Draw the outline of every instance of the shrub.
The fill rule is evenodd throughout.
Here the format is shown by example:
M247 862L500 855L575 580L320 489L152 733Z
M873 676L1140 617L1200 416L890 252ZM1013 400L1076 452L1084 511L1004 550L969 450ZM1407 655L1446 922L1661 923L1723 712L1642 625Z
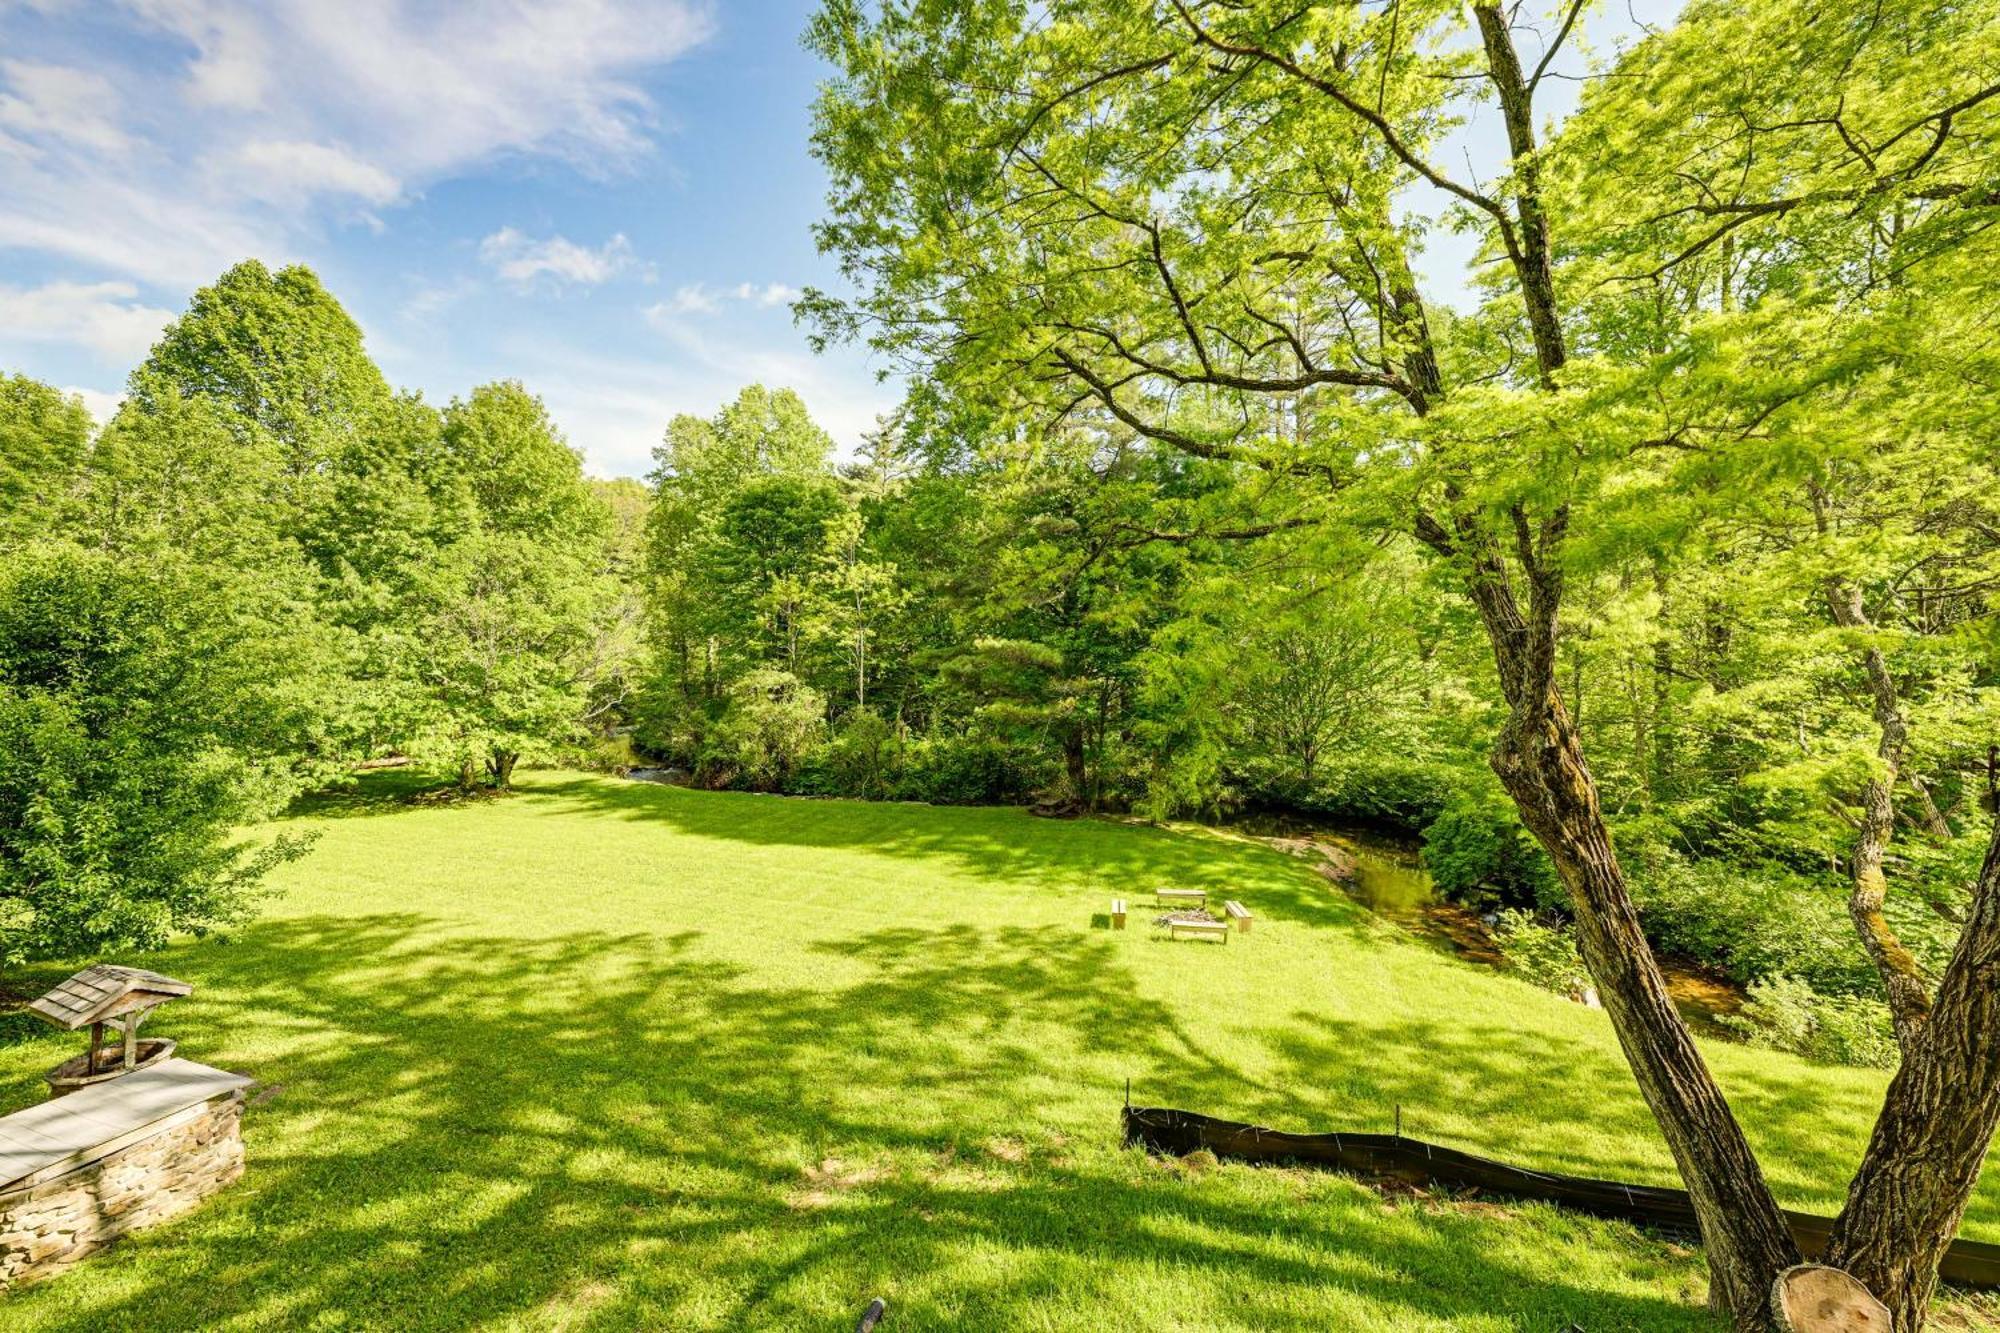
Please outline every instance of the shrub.
M1900 1057L1886 1003L1866 996L1820 994L1801 978L1782 975L1750 983L1749 998L1740 1014L1723 1016L1720 1021L1756 1046L1789 1051L1824 1063L1893 1068Z
M1857 940L1845 906L1846 884L1834 876L1805 876L1772 864L1751 865L1719 859L1691 860L1661 846L1629 849L1621 845L1647 934L1662 951L1699 960L1744 983L1781 974L1799 978L1821 992L1851 992L1872 984L1875 974ZM1915 924L1897 919L1898 933Z
M785 790L794 771L824 733L824 702L820 695L788 673L774 668L757 668L731 686L728 711L712 733L703 766L711 774L729 774L761 790Z
M947 733L928 736L904 747L902 766L889 793L895 798L941 804L994 804L1022 800L1042 776L1014 748L999 738L972 734L959 735Z
M281 807L300 785L294 760L311 717L302 711L304 640L265 620L258 593L182 564L166 553L131 561L53 545L0 558L0 961L98 950L159 947L176 930L203 931L247 915L264 872L305 849L295 835L255 843L239 838L240 827Z
M1472 905L1498 904L1563 910L1567 905L1546 855L1525 830L1511 809L1497 802L1462 796L1452 801L1423 831L1423 859L1442 895Z
M839 791L844 794L873 798L884 795L898 763L900 747L894 727L873 710L861 708L851 712L842 722L827 750L827 763Z
M1344 820L1383 825L1415 832L1437 819L1461 784L1461 777L1446 765L1386 756L1345 756L1325 770L1319 780L1307 787L1291 777L1275 776L1262 780L1254 773L1246 776L1249 794L1257 801Z
M1535 985L1570 998L1581 998L1592 985L1569 930L1540 923L1530 912L1508 907L1500 912L1497 941L1510 969Z

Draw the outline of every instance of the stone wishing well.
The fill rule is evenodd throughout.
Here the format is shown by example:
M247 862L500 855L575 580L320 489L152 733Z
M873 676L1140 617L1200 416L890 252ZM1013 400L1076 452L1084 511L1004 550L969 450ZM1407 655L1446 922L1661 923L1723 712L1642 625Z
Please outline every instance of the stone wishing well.
M92 1029L90 1049L47 1074L52 1100L0 1118L0 1288L52 1274L121 1236L185 1212L242 1175L244 1160L239 1121L250 1079L176 1057L172 1040L139 1040L140 1019L158 1005L191 993L187 984L140 969L101 965L75 974L28 1008L63 1030ZM121 1050L104 1050L105 1029L114 1023L122 1034Z

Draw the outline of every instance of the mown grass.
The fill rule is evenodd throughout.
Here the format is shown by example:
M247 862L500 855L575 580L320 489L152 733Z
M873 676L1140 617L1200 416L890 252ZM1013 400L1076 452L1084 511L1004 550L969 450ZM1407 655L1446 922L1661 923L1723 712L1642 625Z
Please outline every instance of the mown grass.
M1387 1127L1400 1104L1407 1132L1527 1163L1665 1183L1672 1170L1600 1015L1433 952L1354 908L1300 862L1222 835L972 810L708 794L566 774L534 774L512 798L461 806L408 807L389 776L301 813L319 845L278 877L283 896L231 941L188 942L144 961L195 983L196 995L156 1021L189 1056L254 1075L265 1087L245 1119L249 1175L200 1211L0 1305L7 1328L847 1329L870 1296L888 1298L888 1331L924 1329L1707 1330L1699 1256L1663 1238L1533 1205L1390 1200L1334 1175L1230 1166L1194 1171L1119 1148L1117 1111L1129 1078L1135 1099L1302 1129ZM1719 1045L1710 1053L1788 1205L1834 1209L1881 1090L1880 1076ZM1164 883L1204 885L1252 906L1256 931L1222 947L1100 927L1109 898ZM38 1096L37 1075L73 1045L12 1019L0 1057L0 1096L12 1107ZM2000 1180L1988 1178L1966 1231L2000 1240Z

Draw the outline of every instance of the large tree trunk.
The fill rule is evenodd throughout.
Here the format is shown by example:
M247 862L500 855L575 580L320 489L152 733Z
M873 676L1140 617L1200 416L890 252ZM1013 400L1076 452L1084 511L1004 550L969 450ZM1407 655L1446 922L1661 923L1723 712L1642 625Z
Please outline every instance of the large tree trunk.
M1800 1258L1755 1156L1674 1006L1641 925L1599 807L1597 790L1560 699L1552 696L1511 725L1494 755L1494 767L1530 829L1549 853L1575 906L1580 948L1633 1072L1675 1159L1700 1221L1711 1277L1711 1304L1746 1332L1771 1327L1769 1295L1776 1276Z
M1890 1308L1897 1333L1915 1333L1923 1327L1941 1256L1955 1233L2000 1120L2000 821L1996 823L1974 895L1971 913L1926 1019L1909 1043L1829 1241L1826 1262L1852 1272Z
M1637 1082L1672 1153L1699 1220L1711 1277L1711 1304L1744 1333L1763 1333L1774 1326L1769 1297L1776 1278L1801 1258L1757 1160L1670 997L1618 862L1579 736L1555 683L1556 638L1563 592L1563 569L1550 555L1561 547L1568 515L1558 508L1535 532L1523 511L1514 510L1516 556L1528 580L1526 615L1493 538L1473 517L1454 517L1455 535L1420 514L1419 536L1465 563L1466 587L1486 630L1510 716L1493 753L1493 767L1529 829L1548 852L1573 904L1582 954Z

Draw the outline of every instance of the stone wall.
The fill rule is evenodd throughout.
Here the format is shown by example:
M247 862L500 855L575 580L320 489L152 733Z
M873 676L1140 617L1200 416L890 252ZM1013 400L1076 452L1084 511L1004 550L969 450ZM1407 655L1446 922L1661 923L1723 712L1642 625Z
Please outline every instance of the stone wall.
M164 1120L139 1140L108 1145L113 1150L50 1179L0 1192L0 1288L49 1276L125 1234L175 1217L239 1178L245 1164L239 1125L245 1096L239 1089L210 1099Z

